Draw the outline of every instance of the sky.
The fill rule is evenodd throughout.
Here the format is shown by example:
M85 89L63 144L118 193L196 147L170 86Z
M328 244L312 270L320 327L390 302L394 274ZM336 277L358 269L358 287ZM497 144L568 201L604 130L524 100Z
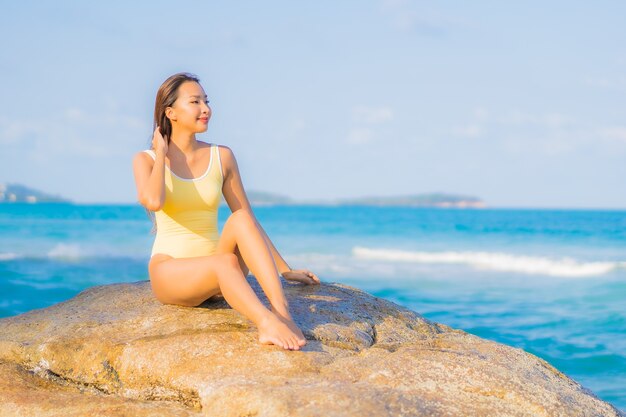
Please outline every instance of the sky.
M626 24L626 2L540 1L509 2L485 1L303 1L229 2L201 1L174 2L156 1L59 2L45 1L2 2L0 17L0 89L0 183L18 183L82 203L138 203L131 163L135 153L150 147L155 95L162 82L177 71L198 75L213 112L207 131L196 136L201 141L229 146L236 156L245 189L278 193L301 201L376 196L401 196L438 192L478 197L491 207L626 209Z

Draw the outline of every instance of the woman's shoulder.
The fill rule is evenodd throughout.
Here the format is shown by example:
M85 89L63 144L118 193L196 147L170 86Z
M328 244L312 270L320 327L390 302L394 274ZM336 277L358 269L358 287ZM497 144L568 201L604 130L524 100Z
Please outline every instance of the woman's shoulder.
M228 146L223 144L213 143L213 145L217 146L220 151L225 151L231 153L232 153L232 149Z
M145 150L139 151L134 154L132 163L135 168L144 169L139 167L146 167L152 168L153 165L156 159L156 155L152 149Z
M204 148L208 148L213 146L217 146L219 150L220 149L226 149L230 150L230 148L228 146L214 142L206 142L198 140L199 144Z
M140 160L154 161L156 158L156 154L154 150L150 149L144 149L146 150L142 150L135 153L134 158L135 160L139 159Z
M234 164L236 164L234 154L232 150L229 146L221 144L214 144L217 146L219 162L222 167L225 176L229 172Z
M233 155L233 151L232 150L229 146L222 144L215 143L211 143L210 146L214 146L213 145L217 147L220 158L228 158L232 156Z

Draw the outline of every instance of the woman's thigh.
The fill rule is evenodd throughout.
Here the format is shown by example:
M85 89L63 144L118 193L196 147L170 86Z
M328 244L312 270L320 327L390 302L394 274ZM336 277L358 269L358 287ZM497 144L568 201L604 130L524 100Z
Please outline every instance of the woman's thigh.
M218 275L220 269L238 262L238 258L233 254L215 254L214 255L186 258L174 258L165 254L155 254L150 261L149 266L150 279L153 291L158 300L166 304L173 304L189 306L197 306L210 297L221 293L219 286Z

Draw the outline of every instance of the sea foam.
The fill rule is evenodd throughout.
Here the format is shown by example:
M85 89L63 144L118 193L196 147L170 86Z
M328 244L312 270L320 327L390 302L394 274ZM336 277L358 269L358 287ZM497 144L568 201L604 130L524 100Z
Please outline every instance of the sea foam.
M3 252L1 253L0 254L0 261L5 261L12 260L18 258L18 255L14 253L10 252Z
M464 264L479 269L565 277L582 277L603 275L613 271L618 268L626 268L626 262L605 261L601 262L582 262L570 257L554 258L513 254L498 252L470 251L441 251L437 252L407 251L392 249L380 249L355 246L352 250L353 256L363 259L388 261L393 262L434 263L445 264Z
M48 250L47 257L55 259L78 260L84 255L78 245L74 244L70 244L58 243L49 251Z

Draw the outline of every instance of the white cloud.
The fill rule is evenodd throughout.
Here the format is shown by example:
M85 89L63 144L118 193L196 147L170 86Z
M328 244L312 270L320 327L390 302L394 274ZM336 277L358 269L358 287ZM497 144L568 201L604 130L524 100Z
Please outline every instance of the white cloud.
M404 13L398 14L395 18L395 26L402 31L407 32L413 32L427 36L442 36L446 34L446 29L442 21L436 18L424 16L418 13L409 11Z
M436 9L432 7L432 3L401 0L383 0L381 4L381 10L390 16L392 24L395 28L403 32L414 33L426 36L433 36L438 37L446 35L450 29L461 27L474 27L477 25L464 17L454 16Z
M489 111L485 108L481 106L476 106L471 113L471 121L467 124L451 128L450 132L453 136L457 136L469 138L477 138L484 135L485 131L485 125L489 118Z
M408 4L408 0L383 0L382 3L383 8L395 8L400 6L404 6Z
M39 124L33 120L23 120L9 119L6 117L0 117L0 144L4 145L15 144L28 139L30 137L43 133L45 129L44 125Z
M134 117L118 113L114 110L105 112L91 113L79 108L68 108L63 113L63 115L67 121L75 124L76 126L81 125L94 128L111 127L116 129L133 128L133 129L145 127L146 123ZM117 108L113 106L109 102L109 107Z
M550 113L537 115L517 110L513 110L499 117L498 122L505 125L525 126L540 126L556 129L566 127L573 122L573 119L567 116L557 113Z
M353 119L356 123L373 124L379 124L387 122L393 119L393 110L388 107L374 107L358 106L353 109Z
M600 141L609 141L621 147L626 143L626 126L616 126L599 128L583 120L577 120L560 112L551 112L540 114L518 110L514 110L493 112L483 107L477 107L469 112L469 120L459 124L455 127L448 129L445 133L454 137L488 140L491 146L498 146L506 152L515 154L528 153L539 153L545 155L552 156L575 152L585 152L589 150L596 152L609 152L607 147L603 148ZM621 151L618 147L610 152Z
M117 155L134 147L139 136L148 132L149 125L134 117L119 113L103 112L95 114L79 108L74 107L64 109L57 113L47 114L47 117L33 120L9 120L5 117L0 118L0 144L21 146L19 144L29 142L24 151L26 157L36 161L44 161L54 157L62 157L72 155L91 157L101 157Z
M298 119L293 119L289 125L289 128L295 133L300 132L308 128L308 124L305 120L301 118L296 118Z
M617 140L617 141L626 143L626 127L622 126L616 126L612 127L608 127L597 130L599 134L604 137L613 140Z
M352 120L353 124L347 136L347 143L360 144L371 142L380 133L381 127L390 122L394 117L394 113L392 109L388 107L372 107L361 105L352 108Z
M563 115L554 113L545 114L542 121L544 125L548 127L557 129L566 127L572 122L571 118Z
M374 137L374 132L369 128L354 128L350 130L347 141L350 143L357 144L367 143L372 141Z
M65 110L64 114L67 119L71 121L80 121L84 120L84 113L81 109L75 108L69 108Z
M612 77L614 78L606 77L588 77L583 80L583 83L589 86L598 88L609 89L621 90L626 89L626 77Z
M471 138L476 138L482 136L484 131L483 127L479 125L475 124L471 124L463 127L459 127L451 129L452 133L458 136L466 137Z
M479 106L474 109L473 114L476 120L484 121L487 120L489 116L489 112L486 108L482 107Z

